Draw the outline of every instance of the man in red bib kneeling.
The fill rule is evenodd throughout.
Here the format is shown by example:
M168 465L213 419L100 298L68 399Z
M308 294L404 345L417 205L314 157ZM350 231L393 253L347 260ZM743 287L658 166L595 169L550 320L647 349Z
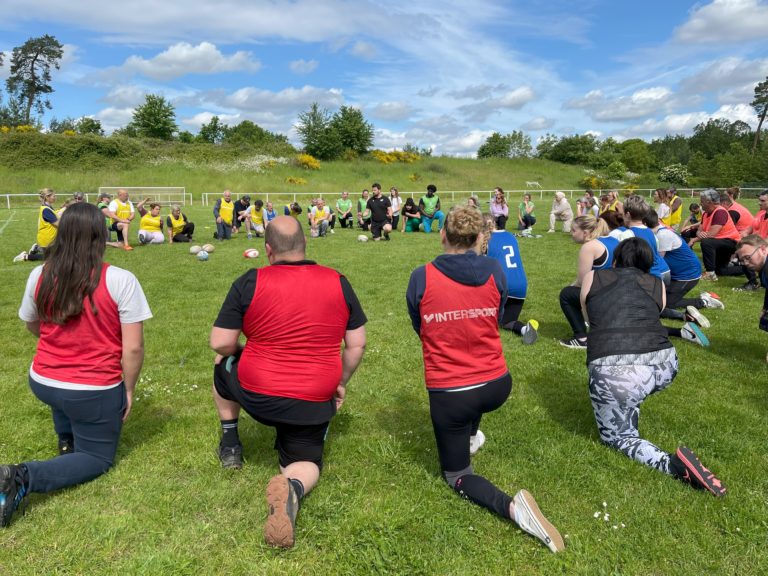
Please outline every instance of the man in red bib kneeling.
M233 283L216 320L210 336L210 346L216 353L213 393L223 432L218 452L223 468L242 468L242 447L238 434L238 416L241 408L259 422L276 429L275 447L279 456L280 473L269 481L266 491L268 515L264 530L266 543L285 548L293 546L296 515L303 497L313 489L319 478L325 439L330 421L344 401L347 383L362 359L366 341L365 324L367 320L358 299L346 278L338 272L305 259L306 240L299 221L289 216L277 216L265 232L266 253L270 266L249 270ZM312 306L294 306L297 286L312 287ZM239 344L240 333L246 336L245 346Z

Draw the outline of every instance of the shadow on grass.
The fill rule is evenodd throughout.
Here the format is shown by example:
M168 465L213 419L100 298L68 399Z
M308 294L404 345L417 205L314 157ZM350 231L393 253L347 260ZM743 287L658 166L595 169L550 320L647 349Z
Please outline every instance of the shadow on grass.
M569 432L591 439L597 438L597 434L594 416L589 399L586 368L581 377L574 378L573 373L549 367L545 372L529 378L526 384L526 388L538 397L540 404L547 412L553 422ZM579 362L583 363L583 358L579 358Z

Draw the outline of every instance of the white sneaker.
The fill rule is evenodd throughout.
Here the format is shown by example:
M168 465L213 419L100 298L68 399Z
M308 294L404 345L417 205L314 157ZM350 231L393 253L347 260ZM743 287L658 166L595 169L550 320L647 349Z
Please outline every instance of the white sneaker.
M686 318L693 321L700 326L704 328L710 328L710 321L693 306L686 306Z
M551 229L546 232L548 233L553 233L556 231L552 229Z
M721 309L725 309L725 305L722 301L711 296L710 292L702 292L700 295L700 299L705 303L706 308Z
M328 231L330 231L330 234L335 234L335 232L333 228L332 228Z
M484 444L486 439L484 433L478 429L476 434L470 437L470 455L474 456Z
M690 322L686 322L681 329L681 334L683 339L694 343L704 347L709 347L709 340L697 325Z
M534 498L527 490L521 490L513 497L514 509L514 520L521 529L544 542L552 552L557 552L565 549L565 544L559 532L546 518L540 510Z
M26 261L28 256L28 254L26 251L22 251L22 252L13 258L13 262L16 263L14 262Z

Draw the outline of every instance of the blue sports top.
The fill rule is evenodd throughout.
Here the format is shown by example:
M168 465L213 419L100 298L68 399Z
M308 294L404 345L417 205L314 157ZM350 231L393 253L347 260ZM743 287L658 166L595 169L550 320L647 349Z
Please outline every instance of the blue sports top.
M635 236L644 240L648 243L652 250L654 255L654 260L653 265L649 273L654 276L661 278L664 273L669 271L670 269L665 259L661 257L658 251L658 246L656 237L653 231L646 227L637 227L633 226L628 230L631 230Z
M518 242L513 234L505 230L503 231L494 231L491 235L488 244L488 257L495 259L500 263L507 280L508 293L508 297L522 299L526 298L527 290L527 280L519 250Z

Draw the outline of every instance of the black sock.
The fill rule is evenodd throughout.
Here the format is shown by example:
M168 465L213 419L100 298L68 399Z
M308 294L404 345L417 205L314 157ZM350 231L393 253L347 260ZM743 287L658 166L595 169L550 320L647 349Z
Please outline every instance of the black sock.
M238 418L230 420L221 420L222 434L221 445L227 447L233 447L239 445L240 443L238 431Z
M305 489L303 484L300 480L293 478L288 479L292 485L297 496L298 500L300 500L304 497Z

